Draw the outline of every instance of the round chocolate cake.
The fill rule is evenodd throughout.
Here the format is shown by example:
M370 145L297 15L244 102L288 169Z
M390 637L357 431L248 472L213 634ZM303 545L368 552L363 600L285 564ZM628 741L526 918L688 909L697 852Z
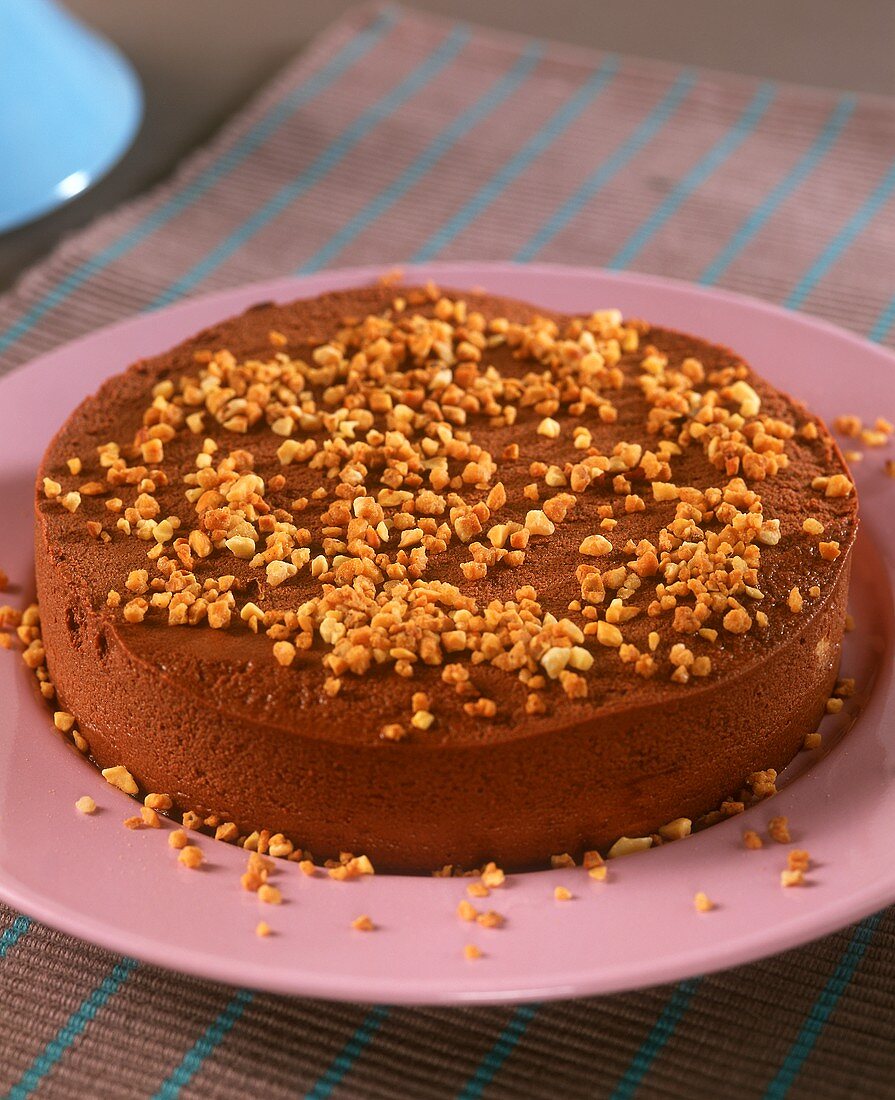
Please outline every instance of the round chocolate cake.
M542 866L552 854L608 848L617 838L686 833L689 822L762 791L816 727L832 689L839 661L857 503L841 454L819 419L761 379L729 349L607 311L574 318L482 294L380 285L282 305L262 304L110 379L75 411L48 448L37 484L36 570L47 664L61 703L74 715L92 758L126 787L159 793L230 840L277 834L280 851L307 850L321 858L362 851L382 870Z

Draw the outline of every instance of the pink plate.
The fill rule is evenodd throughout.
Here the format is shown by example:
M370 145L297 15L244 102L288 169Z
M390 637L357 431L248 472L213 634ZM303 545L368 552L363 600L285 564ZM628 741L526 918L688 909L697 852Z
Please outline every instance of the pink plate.
M500 932L464 924L454 914L465 887L459 881L381 875L345 883L307 877L285 862L275 877L285 896L281 908L262 905L238 885L246 856L236 848L203 838L206 867L197 873L179 866L163 831L127 832L121 822L135 807L55 732L20 659L0 653L0 697L5 717L0 755L0 898L38 919L116 951L203 977L285 993L370 1002L419 1003L496 1003L603 993L660 983L746 962L811 940L895 902L891 825L895 819L892 577L895 566L895 484L882 473L884 452L870 451L856 469L863 515L852 580L852 609L859 627L847 640L843 672L856 677L860 688L839 716L825 720L823 751L800 754L776 799L685 841L612 863L608 883L594 883L581 869L515 875L491 902L508 920ZM848 411L870 420L895 411L895 356L838 328L749 299L651 277L548 266L433 264L407 274L461 288L479 286L549 307L580 311L609 306L732 345L771 381L805 399L826 418ZM163 350L206 325L264 299L284 300L369 281L379 273L369 269L326 273L229 290L126 321L48 354L0 381L0 464L6 529L1 564L25 589L12 595L16 603L31 593L32 477L47 440L80 399L135 358ZM778 884L786 850L773 844L753 853L740 844L743 827L763 828L771 814L786 814L816 863L809 888L785 890ZM102 809L92 818L77 813L73 802L90 793ZM717 902L717 910L699 915L692 898L701 889ZM366 912L378 926L371 935L351 930L350 921ZM462 955L465 943L478 943L486 957L471 964ZM562 883L572 889L573 901L554 901L553 889ZM262 940L253 931L263 917L275 932Z

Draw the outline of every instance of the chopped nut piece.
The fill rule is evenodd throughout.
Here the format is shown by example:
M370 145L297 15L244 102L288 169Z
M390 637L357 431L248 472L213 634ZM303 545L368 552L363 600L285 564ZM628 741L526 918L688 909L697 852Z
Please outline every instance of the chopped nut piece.
M842 699L834 697L827 700L826 707L826 713L831 714L837 714L843 709L844 703Z
M572 900L573 896L572 892L567 888L563 886L557 886L554 890L554 898L559 901L565 901Z
M763 842L760 835L755 830L745 830L743 833L743 840L744 846L748 849L755 850L763 848Z
M359 916L352 920L351 925L352 928L358 931L367 932L375 930L375 925L369 916L364 914Z
M847 497L853 492L854 486L850 479L842 474L834 474L829 479L826 485L825 492L825 497Z
M477 911L471 903L465 899L459 902L457 910L457 914L459 918L465 921L474 921L477 916Z
M76 809L83 814L90 815L96 812L97 806L93 798L87 795L79 798L75 803Z
M623 642L623 637L621 632L618 627L603 620L599 620L596 625L597 627L597 640L602 646L617 648L621 646Z
M612 846L607 854L607 858L616 858L649 849L653 843L651 837L638 837L634 838L620 837Z
M169 846L176 849L183 849L189 844L187 833L181 829L177 829L170 833L168 839Z
M591 556L604 556L612 552L612 543L602 535L590 535L585 538L580 545L579 552L584 555Z
M822 534L824 530L824 525L814 518L808 518L803 521L802 528L805 533L816 535Z
M744 609L740 608L734 608L727 612L723 619L723 623L724 629L731 633L738 634L745 634L751 627L752 623L752 619Z
M55 728L61 732L66 733L70 731L75 724L76 720L72 714L64 711L55 711L53 720Z
M783 870L780 875L780 879L782 887L788 887L801 886L805 884L805 876L804 871L800 869L794 870Z
M815 750L821 747L822 741L822 735L818 732L813 732L806 735L804 739L803 746L806 750Z
M276 887L266 883L262 883L257 890L257 895L259 900L266 904L278 905L282 903L282 895L280 890Z
M659 828L659 835L666 840L677 840L682 839L690 835L692 830L692 823L691 819L684 817L680 817Z
M485 866L480 877L482 885L490 889L502 886L505 882L505 873L492 862Z
M524 523L525 528L533 535L544 536L548 536L553 534L555 530L555 526L542 510L531 510L526 515Z
M188 844L181 848L178 857L178 861L185 866L191 869L198 869L204 861L204 857L201 849L194 845Z
M270 936L272 931L269 925L265 921L260 921L256 926L255 931L257 936L264 938Z
M281 666L286 667L291 665L296 655L296 649L294 645L287 641L277 641L273 647L273 653L276 660Z
M839 557L841 552L838 541L829 541L827 542L820 542L818 546L821 557L825 560L832 561Z
M789 870L798 870L807 871L810 864L810 857L808 851L801 849L792 849L787 856Z
M797 586L791 589L787 602L790 611L794 614L800 613L803 607L804 601Z
M464 955L467 960L476 960L482 957L482 952L475 944L467 944L464 948Z
M496 911L490 910L476 915L476 921L479 925L486 928L497 929L502 927L505 922L505 918Z
M131 773L123 766L120 765L109 768L103 769L102 774L109 784L116 787L125 793L131 795L136 795L138 792L138 787Z
M482 898L490 896L490 889L481 882L472 882L465 887L470 897Z
M788 819L784 816L778 816L770 819L767 828L769 836L776 842L782 844L786 844L791 842L791 837L788 826Z
M698 912L708 912L715 908L715 904L705 893L700 891L695 894L693 901L694 906Z
M594 866L588 869L588 876L595 881L605 881L607 878L608 870L606 866Z

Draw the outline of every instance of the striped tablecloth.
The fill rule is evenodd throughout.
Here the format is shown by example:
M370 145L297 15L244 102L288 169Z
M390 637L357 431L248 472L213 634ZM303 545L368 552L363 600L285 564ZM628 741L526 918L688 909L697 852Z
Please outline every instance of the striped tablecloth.
M734 288L824 316L883 342L895 334L895 103L689 70L449 24L391 7L364 7L337 23L218 137L160 188L72 237L0 302L0 350L4 370L100 325L191 293L322 266L445 258L549 260L638 269ZM403 1097L895 1096L895 919L890 911L805 948L747 968L627 995L510 1009L423 1010L325 1004L254 994L165 973L81 944L0 907L0 1084L11 1096L94 1097Z

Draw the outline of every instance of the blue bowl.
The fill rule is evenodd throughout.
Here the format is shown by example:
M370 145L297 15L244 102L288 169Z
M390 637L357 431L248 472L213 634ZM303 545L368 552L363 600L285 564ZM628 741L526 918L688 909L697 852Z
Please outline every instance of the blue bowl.
M81 24L54 0L0 0L0 233L40 217L82 192L109 170L131 144L142 117L142 94L133 68L111 44Z

